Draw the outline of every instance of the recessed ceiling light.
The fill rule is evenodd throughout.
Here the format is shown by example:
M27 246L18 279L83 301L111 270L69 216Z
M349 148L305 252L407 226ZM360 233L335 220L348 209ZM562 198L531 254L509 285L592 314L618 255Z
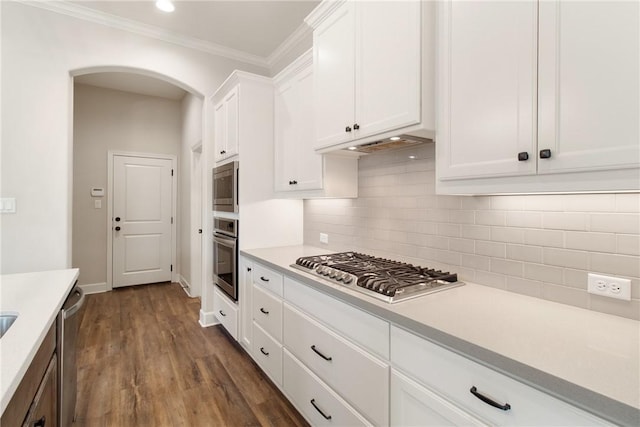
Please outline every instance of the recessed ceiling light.
M397 141L401 139L401 138L397 136L395 137L391 137L390 140L393 141Z
M358 148L354 146L350 146L352 147L348 147L348 150L355 150Z
M175 6L171 0L158 0L155 2L155 6L159 9L164 12L172 12L175 10Z
M409 155L408 158L411 159L415 159L418 158L414 155Z

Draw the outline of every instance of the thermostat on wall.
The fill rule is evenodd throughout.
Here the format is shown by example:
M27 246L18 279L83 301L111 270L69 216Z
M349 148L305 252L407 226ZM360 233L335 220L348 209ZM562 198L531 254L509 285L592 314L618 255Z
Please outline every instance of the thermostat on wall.
M94 197L103 197L104 195L104 188L100 188L94 187L95 188L91 188L91 196Z

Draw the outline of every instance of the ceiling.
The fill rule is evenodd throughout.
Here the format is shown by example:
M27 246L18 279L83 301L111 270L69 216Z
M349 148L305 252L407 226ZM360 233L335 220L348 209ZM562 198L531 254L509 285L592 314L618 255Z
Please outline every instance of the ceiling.
M285 1L263 0L237 0L233 1L223 0L174 0L175 9L174 13L164 13L155 7L153 0L110 0L108 1L67 1L76 6L87 8L128 20L152 26L180 35L265 58L271 54L303 23L304 19L319 2L318 0L291 0Z
M155 0L108 0L104 1L65 1L58 4L68 5L75 14L100 18L106 22L124 22L129 27L139 27L154 34L210 47L212 51L220 51L257 58L265 63L278 47L303 24L305 17L319 4L320 0L233 0L174 0L175 8L174 13L165 13L154 7ZM169 83L152 77L122 72L105 72L74 77L76 83L178 100L182 99L187 92Z

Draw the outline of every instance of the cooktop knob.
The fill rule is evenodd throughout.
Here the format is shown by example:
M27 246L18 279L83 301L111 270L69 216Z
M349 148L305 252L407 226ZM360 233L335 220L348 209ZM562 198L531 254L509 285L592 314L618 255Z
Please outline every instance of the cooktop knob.
M352 278L351 276L347 274L344 278L343 281L346 285L347 284L351 283L353 279Z

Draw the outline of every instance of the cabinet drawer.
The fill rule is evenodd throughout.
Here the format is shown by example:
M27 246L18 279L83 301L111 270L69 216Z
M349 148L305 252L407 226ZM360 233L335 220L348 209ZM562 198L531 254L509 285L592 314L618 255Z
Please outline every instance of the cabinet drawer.
M253 280L254 284L260 285L279 296L282 297L283 293L283 275L273 270L256 263L255 262L253 269Z
M234 339L238 340L238 310L237 305L230 300L216 287L214 289L214 301L213 306L215 315L222 325Z
M366 415L375 425L388 425L388 400L389 378L388 366L354 345L348 342L291 306L285 302L284 307L284 344L287 349L361 413Z
M284 371L283 376L284 390L296 407L313 426L364 426L370 424L334 392L285 349L284 350Z
M401 369L432 390L491 424L502 425L528 425L565 426L608 425L604 421L535 389L443 348L424 339L396 327L391 328L391 361L393 366ZM502 410L486 404L470 392L471 387L476 387L476 391L503 405L509 403L510 409Z
M271 295L262 289L257 285L253 285L253 303L252 314L254 321L258 324L275 339L282 342L282 304L281 300Z
M389 323L381 319L323 293L304 285L285 276L284 285L284 294L285 300L290 302L300 308L306 313L317 319L340 334L361 345L384 359L389 359Z
M261 327L254 322L253 325L253 352L254 358L260 366L277 385L282 384L282 346L265 332Z

